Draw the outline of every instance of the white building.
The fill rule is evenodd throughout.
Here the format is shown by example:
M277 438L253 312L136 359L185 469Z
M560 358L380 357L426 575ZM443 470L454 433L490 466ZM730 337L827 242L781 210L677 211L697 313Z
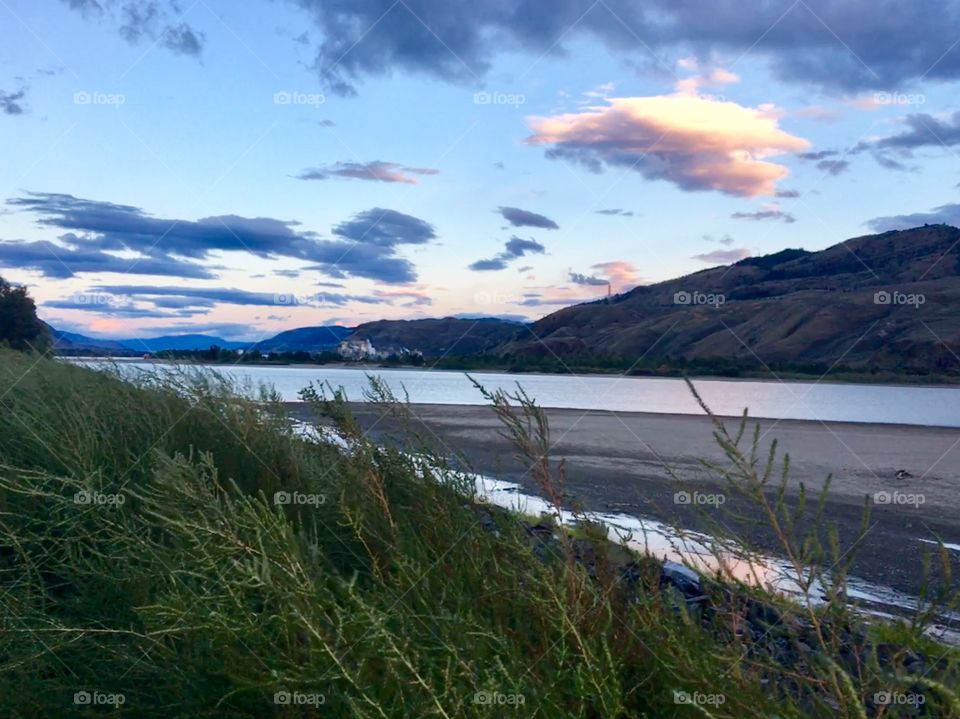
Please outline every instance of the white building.
M368 338L363 340L345 340L340 343L337 350L339 355L344 359L355 360L375 358L377 354L375 349Z

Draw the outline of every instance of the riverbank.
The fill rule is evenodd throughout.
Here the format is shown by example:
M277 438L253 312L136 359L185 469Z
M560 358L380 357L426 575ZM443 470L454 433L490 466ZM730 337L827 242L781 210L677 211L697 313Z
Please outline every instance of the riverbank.
M827 423L791 420L759 420L762 458L773 440L790 456L791 473L787 487L788 501L795 504L802 488L814 499L829 475L834 475L824 510L824 520L837 526L842 545L850 546L860 539L865 501L869 504L870 521L859 547L851 574L911 594L919 594L924 581L922 557L937 537L956 547L960 541L960 430L878 424ZM551 453L555 460L565 459L567 501L592 511L617 512L647 517L699 531L713 531L709 517L693 506L675 502L675 494L683 489L708 495L725 494L724 509L738 515L756 510L746 501L730 492L721 474L704 466L704 462L724 463L724 452L712 437L713 426L707 417L618 412L546 409L551 429ZM457 455L476 472L519 484L532 494L538 491L525 466L513 459L511 444L499 434L501 425L488 406L411 405L417 432L445 455ZM718 513L715 517L730 534L776 556L781 547L766 522L735 521ZM350 406L361 425L376 441L388 441L401 427L374 405L355 403ZM290 403L286 406L292 416L309 420L312 411L304 404ZM960 553L952 551L954 571L960 571ZM739 420L724 420L732 430Z
M362 439L351 417L336 410L340 441L316 441L287 415L305 408L235 395L232 382L190 372L132 374L127 380L38 356L0 351L0 581L7 593L0 605L0 692L6 717L94 715L109 705L117 716L259 717L309 713L363 718L425 716L685 717L706 706L717 719L788 717L900 717L888 696L923 704L930 716L960 716L957 653L925 636L932 622L865 622L842 598L802 605L759 589L709 581L680 566L635 557L610 544L598 524L578 523L567 531L503 510L468 477L435 469L416 440L400 452ZM486 437L487 422L457 408L442 408L451 432L470 421ZM369 405L356 408L373 433L379 420ZM408 429L432 437L432 430L416 419Z

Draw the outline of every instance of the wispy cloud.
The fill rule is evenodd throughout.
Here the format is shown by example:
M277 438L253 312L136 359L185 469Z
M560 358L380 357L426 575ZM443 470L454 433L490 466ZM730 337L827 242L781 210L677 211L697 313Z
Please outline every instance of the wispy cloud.
M545 247L540 243L532 239L524 239L514 236L504 243L504 250L493 258L478 260L469 265L469 269L476 271L495 271L505 269L512 260L531 254L541 254L545 253Z
M727 250L715 250L707 253L695 254L692 258L708 264L727 264L736 262L750 256L752 254L749 250L742 248L736 248Z
M152 0L145 2L126 2L122 4L111 2L100 3L95 0L64 0L71 8L80 12L85 16L114 24L121 37L132 45L147 43L164 47L174 53L200 59L206 38L204 33L190 25L182 19L184 14L177 0L164 1Z
M315 306L325 305L340 306L350 302L358 302L364 304L383 304L387 301L384 297L325 292L302 298L292 293L287 292L267 293L228 288L191 287L140 285L100 285L92 288L92 292L128 297L138 300L159 303L161 307L165 297L183 300L189 305L192 301L206 301L229 305L273 307L278 306L293 306L300 304Z
M350 162L340 162L324 167L307 169L297 175L297 179L308 180L324 180L334 178L358 179L391 183L418 184L417 176L434 175L439 173L438 169L405 166L393 162L371 161L366 163Z
M497 210L512 227L530 227L555 230L559 228L558 224L553 220L541 214L534 212L514 207L506 207L502 206Z
M960 228L960 203L949 203L936 207L932 211L878 217L868 221L867 225L877 232L883 232L891 230L903 230L927 224L948 224Z
M621 260L591 264L589 273L570 272L567 279L574 284L584 286L609 286L615 291L621 291L626 288L636 285L639 281L636 268L631 262Z
M23 88L16 92L10 92L0 91L0 112L7 115L20 115L25 114L26 110L24 102L26 95L26 90Z
M784 211L774 204L769 204L763 206L760 210L749 212L738 211L731 214L731 219L738 219L756 221L772 220L775 221L782 221L786 223L794 223L796 220L792 214Z
M376 207L359 213L332 228L335 239L322 239L314 232L302 230L296 221L261 217L249 218L233 215L221 215L194 220L157 218L134 206L78 198L71 195L51 193L30 193L7 201L10 207L37 215L39 225L63 230L62 247L46 241L29 243L0 242L0 260L4 265L38 270L51 277L68 277L80 272L122 272L200 277L211 277L210 268L200 263L217 253L232 252L249 254L264 259L287 258L310 262L309 268L317 269L335 278L362 277L393 283L407 283L416 280L416 270L410 261L396 254L400 246L425 244L436 237L433 226L421 219L397 211ZM136 252L138 258L119 258L113 252Z

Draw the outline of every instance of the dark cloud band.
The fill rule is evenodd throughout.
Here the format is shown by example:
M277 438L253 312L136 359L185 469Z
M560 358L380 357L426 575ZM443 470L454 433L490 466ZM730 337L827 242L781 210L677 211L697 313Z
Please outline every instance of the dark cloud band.
M50 277L68 277L80 272L116 272L200 278L212 278L211 267L199 263L210 259L213 253L241 252L265 259L288 258L313 263L309 266L337 278L355 276L391 283L413 282L418 274L410 261L396 254L400 245L421 245L437 237L433 226L423 220L391 209L375 208L359 213L332 229L335 239L321 239L316 233L302 230L296 221L223 215L192 220L156 218L133 206L83 199L66 194L31 193L8 201L8 206L37 215L39 225L64 231L59 238L63 247L49 242L0 242L0 265L37 270ZM138 259L122 259L110 253L123 251L137 253Z

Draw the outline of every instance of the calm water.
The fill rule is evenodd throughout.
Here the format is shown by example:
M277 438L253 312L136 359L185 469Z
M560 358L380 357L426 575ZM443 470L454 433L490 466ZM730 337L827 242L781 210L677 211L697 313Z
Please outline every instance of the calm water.
M836 384L805 382L770 382L711 379L694 382L710 409L720 415L739 415L746 406L753 417L960 427L960 388ZM525 375L485 372L471 374L488 389L515 389L517 381L543 407L685 414L703 414L682 379L597 376ZM243 384L272 384L285 400L297 401L299 390L312 381L344 387L350 399L359 401L367 384L365 373L356 369L325 367L284 367L204 365ZM404 387L413 403L483 405L483 399L463 372L404 369L377 369L372 372L381 377L402 398ZM122 362L123 371L157 371L168 366L146 362ZM84 364L102 364L102 361L72 360Z

